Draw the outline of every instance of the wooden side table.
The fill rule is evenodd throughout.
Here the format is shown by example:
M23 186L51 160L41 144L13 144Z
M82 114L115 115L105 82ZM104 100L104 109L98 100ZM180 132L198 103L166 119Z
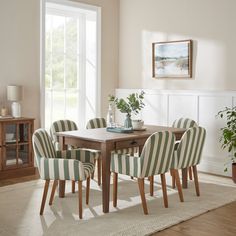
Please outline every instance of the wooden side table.
M0 180L5 179L18 177L35 174L35 170L33 158L32 141L32 136L34 129L34 118L25 118L0 118Z

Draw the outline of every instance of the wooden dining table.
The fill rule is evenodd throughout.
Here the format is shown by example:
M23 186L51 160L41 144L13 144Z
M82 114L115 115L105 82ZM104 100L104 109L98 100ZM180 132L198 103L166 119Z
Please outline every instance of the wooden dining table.
M140 154L145 142L149 136L156 132L161 131L170 131L174 133L176 140L180 139L185 131L185 129L176 128L163 126L158 126L146 125L144 130L134 131L131 133L120 133L108 132L105 128L89 129L70 131L62 132L58 132L59 139L60 145L62 149L66 149L68 144L77 147L93 149L101 151L102 165L102 196L103 212L108 214L109 210L110 184L110 171L111 151L126 148L135 147L139 147ZM59 186L59 196L64 198L65 190L65 181L60 181ZM184 183L184 187L188 186L187 185L187 170L183 170L182 172Z

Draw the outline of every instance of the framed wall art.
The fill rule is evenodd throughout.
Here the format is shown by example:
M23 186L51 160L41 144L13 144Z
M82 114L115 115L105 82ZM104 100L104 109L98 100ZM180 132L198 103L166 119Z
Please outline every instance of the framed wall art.
M182 40L180 41L158 42L152 44L153 63L152 64L152 73L154 78L192 78L192 40Z

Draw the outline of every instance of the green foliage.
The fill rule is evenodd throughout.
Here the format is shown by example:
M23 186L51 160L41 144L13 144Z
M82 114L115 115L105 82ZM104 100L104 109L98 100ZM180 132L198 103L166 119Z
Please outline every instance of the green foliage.
M121 113L125 113L129 116L131 116L132 113L136 115L140 112L145 105L143 102L145 92L143 91L142 90L140 94L136 93L133 93L127 96L126 100L122 98L118 98L113 95L109 95L109 102L114 102L114 103L119 111L120 110Z
M222 133L221 134L220 141L222 144L222 148L227 150L229 152L230 156L232 162L236 162L236 107L230 108L227 107L223 110L218 112L217 116L222 119L226 119L226 126L222 128L221 129ZM227 170L227 169L228 168L224 169Z
M77 28L77 22L76 18L60 16L47 15L46 21L47 25L46 34L45 44L46 48L45 59L45 87L48 88L62 89L67 88L77 88L77 75L78 71L77 66L78 62L77 51L77 39L78 35Z

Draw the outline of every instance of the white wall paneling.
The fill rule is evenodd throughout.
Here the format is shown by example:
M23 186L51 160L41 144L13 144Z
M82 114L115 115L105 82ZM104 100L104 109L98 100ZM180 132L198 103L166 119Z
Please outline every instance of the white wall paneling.
M231 107L233 102L232 96L225 93L225 95L218 95L218 96L214 94L204 95L199 96L199 125L206 128L207 136L205 144L205 148L203 152L203 157L200 168L205 171L208 171L219 174L224 174L224 164L227 158L227 153L221 149L219 142L220 130L225 124L224 120L216 117L216 114L227 106L227 107Z
M147 124L151 124L156 125L154 124L166 125L168 120L168 112L167 108L166 103L168 103L168 96L164 94L158 94L150 93L145 95L145 100L144 102L146 105L143 110L142 114L142 118Z
M169 94L169 98L168 109L169 110L168 123L171 126L174 120L183 117L188 117L196 121L198 121L198 117L197 115L198 111L198 107L197 103L198 101L198 97L195 95L183 94Z
M202 162L199 166L199 170L211 173L223 175L231 175L231 172L227 173L224 172L224 165L226 162L228 156L227 152L222 150L219 142L220 128L225 125L225 121L216 117L217 113L227 106L230 107L236 105L236 91L218 91L212 92L214 91L167 90L145 90L145 106L140 117L144 120L145 124L160 125L172 125L173 121L181 117L187 117L195 120L198 124L206 129L207 133L205 146L204 146ZM133 92L139 92L141 89L116 89L116 96L125 98L128 95ZM118 111L116 111L116 121L122 124L124 119L124 114L122 114Z

